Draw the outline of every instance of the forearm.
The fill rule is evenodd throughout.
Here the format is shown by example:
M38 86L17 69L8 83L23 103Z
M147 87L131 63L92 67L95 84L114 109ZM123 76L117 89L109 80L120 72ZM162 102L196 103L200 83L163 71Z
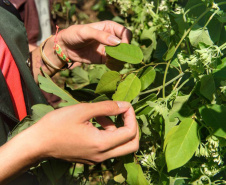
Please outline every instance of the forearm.
M53 65L58 67L60 69L66 64L64 61L60 60L60 59L55 52L53 46L54 48L54 41L55 35L47 40L43 46L42 45L36 48L32 53L32 69L34 77L34 79L38 84L38 74L41 74L41 72L40 68L42 68L42 70L50 76L53 76L56 72L60 71L55 69L54 69L46 64L43 60L41 54L41 48L39 47L42 47L42 49L48 59Z
M0 184L2 185L10 181L14 178L30 168L33 164L37 163L42 157L41 152L41 147L37 145L39 145L39 140L35 140L36 136L35 132L31 129L27 129L13 138L13 139L7 142L7 143L0 147Z

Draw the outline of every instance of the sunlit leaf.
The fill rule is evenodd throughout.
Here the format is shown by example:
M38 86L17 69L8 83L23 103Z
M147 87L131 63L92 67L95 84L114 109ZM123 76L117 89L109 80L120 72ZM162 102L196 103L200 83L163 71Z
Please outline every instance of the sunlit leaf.
M197 148L199 144L198 131L198 125L196 121L190 118L186 118L188 119L185 119L180 123L178 127L170 137L168 140L165 151L165 155L167 164L168 171L178 168L182 166L190 160Z
M118 101L127 101L129 102L135 98L140 92L141 87L141 83L138 77L132 73L133 74L128 75L124 81L120 83L117 89L117 90L113 96L113 100Z
M189 37L191 45L195 47L197 47L200 41L201 42L202 42L208 45L212 45L213 43L213 42L210 37L209 33L207 29L199 28L198 29L194 29L190 31Z
M142 91L144 90L154 82L156 74L155 70L150 66L151 67L146 68L143 73L142 73L140 78L141 84L141 91Z
M117 83L119 82L121 78L119 73L115 71L110 71L106 73L105 73L101 78L97 86L95 93L102 94L111 93L115 91L117 87Z
M105 46L106 53L113 58L114 58L121 61L133 64L137 64L141 62L143 58L143 54L140 48L137 46L124 43L122 43L116 46Z
M126 180L129 185L147 185L149 184L144 175L142 169L140 165L134 162L128 162L130 163L125 163L124 165L126 169L127 173L127 178Z
M166 53L164 54L163 59L166 61L171 60L169 59L173 58L174 55L176 51L175 45L172 43L169 45L169 47Z

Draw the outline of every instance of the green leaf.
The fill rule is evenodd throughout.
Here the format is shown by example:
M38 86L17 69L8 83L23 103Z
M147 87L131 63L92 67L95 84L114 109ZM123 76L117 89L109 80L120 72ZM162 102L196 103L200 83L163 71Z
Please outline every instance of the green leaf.
M219 105L215 104L213 105L208 105L200 108L199 111L203 119L207 126L211 127L213 130L213 135L221 137L226 138L226 126L225 122L226 118L226 106L222 105Z
M59 97L63 100L67 102L62 105L63 106L67 106L72 105L80 103L76 100L64 90L62 89L54 83L48 75L44 73L45 77L44 77L40 75L38 77L39 85L41 89L49 93L51 93Z
M187 106L187 102L190 96L191 95L186 95L184 96L177 96L174 102L173 101L173 105L172 109L170 109L169 113L169 117L170 121L174 121L174 118L179 118L180 120L181 121L186 118L194 112Z
M166 135L164 142L163 150L165 151L165 149L168 143L170 138L171 138L178 128L177 124L176 126L172 127Z
M104 94L99 96L98 97L91 101L94 103L95 102L99 102L108 100L112 100Z
M68 171L71 165L71 163L60 160L55 159L51 159L46 162L42 163L42 167L49 180L51 181L52 185L55 185L57 181L58 180Z
M203 96L211 101L213 100L215 91L216 91L215 84L214 80L212 75L210 74L211 75L206 75L201 78L201 83L200 92Z
M154 82L156 74L155 70L151 66L147 68L146 68L143 73L142 73L140 78L141 84L141 91L145 90L147 87L148 87Z
M34 124L35 122L36 121L32 120L30 116L27 116L22 120L15 126L13 130L10 134L9 136L8 134L8 140L12 139L12 138L21 132Z
M156 94L150 94L133 105L135 112L137 116L145 115L149 115L149 114L154 108L149 106L147 103L149 101L155 101L157 98Z
M149 121L145 115L141 115L140 117L139 115L138 122L142 124L142 128L141 129L143 133L147 135L151 135L151 132L149 128Z
M124 43L122 43L116 46L105 46L106 53L113 58L114 58L121 61L133 64L137 64L141 62L143 58L143 54L140 48L137 46Z
M210 37L209 33L207 29L204 29L199 27L197 30L197 28L193 30L191 30L189 36L190 42L192 46L197 47L200 41L201 42L202 42L208 45L213 45L213 42Z
M91 85L93 83L99 83L99 81L104 73L105 73L109 70L106 66L105 63L104 65L93 65L89 67L92 68L88 70L88 74Z
M31 107L32 111L32 116L27 116L17 124L11 132L12 133L8 136L8 140L12 139L13 137L21 132L34 124L45 115L49 112L53 111L55 109L49 105L41 104L37 104Z
M129 102L135 98L140 92L141 87L141 83L138 77L132 73L126 77L124 81L120 83L118 87L116 92L115 93L112 98L113 98L114 101L127 101Z
M171 43L168 48L167 52L164 54L163 59L166 61L171 60L169 59L173 58L174 55L176 51L175 45L172 43Z
M126 170L124 166L124 160L122 158L118 158L121 159L116 163L113 165L114 173L115 171L114 175L115 173L114 179L116 182L121 183L125 182L126 178Z
M226 23L226 12L223 16L219 17L218 16L218 20L222 23Z
M190 160L197 148L199 144L199 139L197 134L198 132L198 125L195 120L191 119L192 118L188 118L186 119L185 119L180 123L178 127L170 137L167 143L165 153L166 160L168 171L168 172L174 169L178 168L182 166Z
M104 94L111 93L115 91L117 87L117 83L119 82L121 78L119 73L115 71L110 71L106 73L101 77L100 81L97 86L95 93Z
M151 42L151 43L149 46L147 43L147 46L143 46L142 49L144 56L144 61L146 61L150 60L152 52L156 49L157 45L157 40L155 39L157 39L155 31L156 31L157 27L154 27L154 26L149 29L144 29L140 37L140 39L144 41L146 40L150 40Z
M36 121L36 122L49 112L53 111L54 109L52 106L43 104L37 104L33 106L32 107L32 117L31 115L32 120Z
M146 96L145 97L134 104L133 103L134 110L135 110L148 106L146 102L149 101L153 101L157 100L157 95L155 93L151 93L153 94L150 94Z
M149 184L144 175L142 169L140 165L135 163L136 162L131 162L129 163L125 163L124 165L126 169L127 173L127 178L126 180L129 185L147 185Z
M88 72L86 71L81 67L75 67L72 71L73 79L76 84L82 84L83 86L89 84L89 79Z

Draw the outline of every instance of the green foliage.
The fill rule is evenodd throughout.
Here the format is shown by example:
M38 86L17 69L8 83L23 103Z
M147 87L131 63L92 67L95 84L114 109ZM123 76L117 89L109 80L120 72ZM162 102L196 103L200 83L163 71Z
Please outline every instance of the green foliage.
M141 83L138 77L132 73L133 74L128 75L123 82L120 83L115 93L112 97L113 100L118 101L127 101L129 102L135 98L140 92L141 87Z
M124 68L118 72L112 71L101 65L81 66L62 74L67 77L65 90L59 89L47 76L39 78L40 87L47 92L53 93L61 98L63 102L58 106L65 106L78 103L78 101L87 102L93 102L109 100L121 100L131 102L135 111L140 130L140 148L131 159L131 155L105 161L105 167L97 170L102 172L94 175L103 177L103 171L110 171L112 175L108 181L100 184L128 184L132 185L143 184L226 184L225 177L225 170L226 146L225 142L226 136L225 120L226 110L225 106L226 100L226 4L225 0L196 0L174 1L157 0L151 1L145 0L141 1L135 0L124 1L120 0L107 0L119 13L115 19L122 23L133 32L133 38L131 44L120 44L114 47L106 46L106 53L114 59L125 62ZM88 171L96 168L85 166L81 173L73 176L78 182L83 182L93 175ZM11 133L14 135L34 123L31 116L22 121L20 125ZM111 117L117 126L123 125L121 116ZM56 181L48 169L44 174L50 182ZM48 108L39 114L33 115L37 119L53 108ZM103 9L101 2L95 10ZM66 166L61 174L65 174Z
M61 103L61 106L66 106L73 105L78 103L80 103L76 100L69 94L54 83L53 83L51 79L48 75L44 74L45 75L44 77L40 75L38 77L39 84L40 88L49 93L51 93L59 97L63 100L65 101L65 103Z
M209 126L210 127L212 131L211 133L216 136L225 138L226 140L226 125L224 124L222 124L226 118L226 107L223 105L219 105L216 104L212 105L207 105L203 107L200 108L200 113L207 126Z
M133 64L137 64L141 62L143 58L143 54L140 48L134 45L130 45L125 43L122 43L118 45L113 47L107 46L105 48L107 54L113 58L117 59L117 60Z
M177 126L173 133L172 133L168 136L166 136L167 142L165 152L166 159L168 171L170 171L177 168L182 166L189 161L195 152L199 144L199 139L197 133L198 129L198 125L196 121L190 118L186 118L181 122L179 126Z
M117 84L120 80L121 78L119 73L114 71L110 71L106 73L105 73L100 80L100 81L97 86L95 93L104 94L112 93L116 90L117 86Z

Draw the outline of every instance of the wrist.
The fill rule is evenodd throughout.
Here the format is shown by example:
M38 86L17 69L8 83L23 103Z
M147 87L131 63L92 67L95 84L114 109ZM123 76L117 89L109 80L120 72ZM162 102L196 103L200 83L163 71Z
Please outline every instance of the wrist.
M16 176L24 172L34 165L38 163L39 161L43 160L45 156L45 152L41 145L43 144L42 136L35 132L35 128L33 126L23 131L23 132L17 135L5 144L4 145L0 147L0 162L1 166L0 171L0 184L5 183L6 183L11 179Z
M44 54L45 52L45 55L51 63L59 69L63 68L67 63L64 61L63 61L58 57L54 47L55 45L54 40L56 39L56 35L53 35L51 38L47 39L43 46L41 46L43 51Z

